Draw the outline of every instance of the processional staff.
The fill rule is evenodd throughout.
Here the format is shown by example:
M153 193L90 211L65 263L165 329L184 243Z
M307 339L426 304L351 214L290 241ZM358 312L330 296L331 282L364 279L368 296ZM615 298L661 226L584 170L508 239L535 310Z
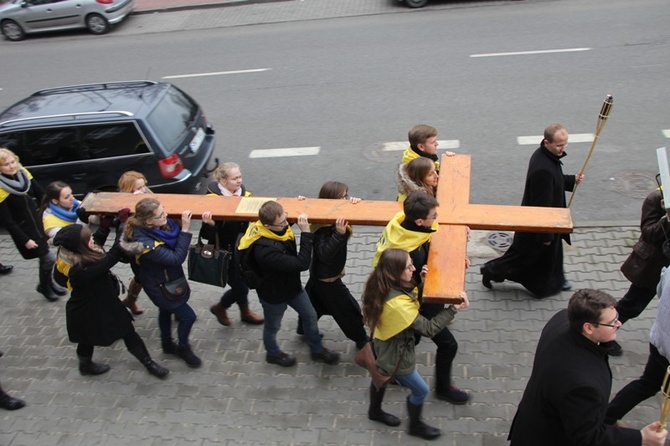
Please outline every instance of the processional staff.
M607 120L611 111L613 104L613 96L608 94L604 101L599 114L596 127L595 135L591 145L591 147L581 170L581 173L584 174L586 168L599 137L600 133L604 127ZM571 197L568 204L568 208L569 208L575 196L579 184L575 184Z

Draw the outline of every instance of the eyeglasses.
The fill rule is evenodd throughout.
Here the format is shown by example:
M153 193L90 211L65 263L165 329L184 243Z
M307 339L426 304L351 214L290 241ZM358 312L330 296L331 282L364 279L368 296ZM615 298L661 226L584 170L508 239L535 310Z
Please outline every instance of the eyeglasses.
M167 213L164 211L158 216L154 216L150 218L153 220L159 220L164 218L167 217Z
M621 325L617 325L617 322L619 322L619 317L618 312L616 318L611 322L613 323L606 323L594 322L591 324L595 325L604 326L612 328L617 328Z
M277 224L269 224L265 226L273 226L277 227L282 228L288 227L288 224L287 219L284 219L284 220Z

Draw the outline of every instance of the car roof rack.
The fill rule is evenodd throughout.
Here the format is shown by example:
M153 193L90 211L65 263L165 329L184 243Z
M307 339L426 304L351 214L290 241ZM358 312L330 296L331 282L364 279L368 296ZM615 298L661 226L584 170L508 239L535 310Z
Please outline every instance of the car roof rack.
M15 119L0 122L0 128L8 125L22 122L35 121L44 119L61 118L71 118L75 120L81 117L88 117L95 116L95 117L108 115L111 116L120 116L131 117L135 115L131 112L125 111L100 111L96 112L86 112L66 114L60 114L31 117Z
M83 92L101 90L106 90L149 86L158 84L154 81L144 80L137 80L133 81L123 81L115 82L97 83L73 85L41 90L34 93L30 96L38 96L54 94L77 92Z

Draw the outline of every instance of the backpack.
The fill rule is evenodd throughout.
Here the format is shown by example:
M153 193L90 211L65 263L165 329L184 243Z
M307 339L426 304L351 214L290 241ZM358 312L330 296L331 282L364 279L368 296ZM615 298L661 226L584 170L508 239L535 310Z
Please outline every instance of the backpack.
M244 233L240 233L237 238L234 248L234 253L235 265L239 272L242 278L250 289L257 289L262 283L264 279L262 271L255 258L254 251L256 245L271 246L276 246L283 251L281 243L275 240L270 240L265 238L261 238L256 241L248 248L243 250L239 250L240 239L244 236Z

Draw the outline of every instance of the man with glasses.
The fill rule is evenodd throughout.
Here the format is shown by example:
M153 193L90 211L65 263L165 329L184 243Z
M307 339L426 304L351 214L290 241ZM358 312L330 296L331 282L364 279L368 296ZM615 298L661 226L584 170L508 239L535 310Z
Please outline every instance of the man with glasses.
M510 429L509 439L512 446L557 446L574 445L661 446L665 442L667 431L656 432L661 424L657 421L639 430L620 427L604 423L612 381L607 351L601 344L614 340L621 323L615 308L616 299L601 290L583 289L574 293L569 301L567 310L561 310L551 318L542 331L535 354L533 369Z
M431 236L437 229L438 203L434 197L422 191L418 191L410 194L403 203L403 211L398 213L386 226L378 242L373 264L375 267L382 252L389 248L398 248L409 252L415 269L414 274L414 283L421 283L420 274L423 267L427 262ZM451 371L458 348L458 344L453 335L446 327L432 338L437 347L435 362L435 394L438 399L444 400L456 405L466 404L469 399L469 394L452 385ZM444 304L422 303L420 309L420 314L430 320L444 308Z
M491 289L491 282L501 282L508 280L520 283L536 298L544 298L572 288L570 282L565 279L563 267L563 240L570 244L570 234L516 232L511 246L502 257L489 261L481 267L482 282L485 287ZM566 208L565 191L573 191L576 184L580 184L584 177L580 170L576 175L563 175L561 159L567 155L565 149L568 144L568 133L565 127L560 124L551 124L544 130L544 138L540 146L530 158L521 206L530 206Z
M253 249L251 253L253 259L262 275L260 282L256 290L264 312L263 342L266 350L266 362L284 367L295 366L296 357L282 351L277 342L276 336L279 330L283 316L288 306L292 307L298 314L302 322L304 335L311 352L311 358L315 361L333 364L339 363L339 354L323 347L317 324L317 315L301 282L301 273L310 267L313 238L306 213L298 216L297 224L301 231L300 248L298 252L294 234L287 220L288 215L280 204L274 201L267 201L259 208L259 221L250 224L245 234L240 240L238 250Z

